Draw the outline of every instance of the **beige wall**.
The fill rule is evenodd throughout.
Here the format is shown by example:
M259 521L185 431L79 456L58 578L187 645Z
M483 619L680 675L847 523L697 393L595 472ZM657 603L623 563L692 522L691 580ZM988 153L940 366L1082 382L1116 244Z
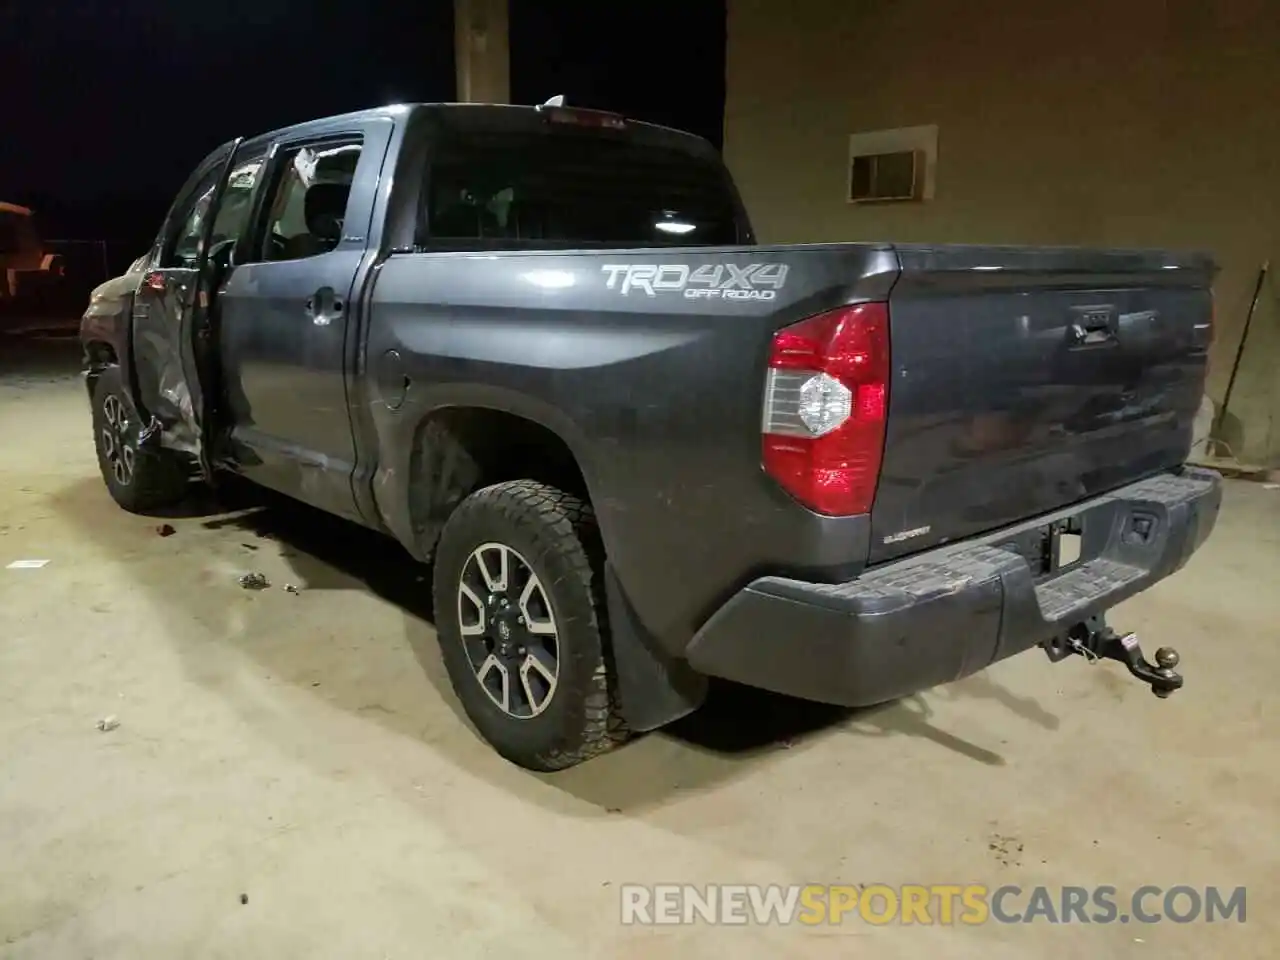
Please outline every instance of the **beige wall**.
M1216 285L1218 324L1208 392L1220 400L1259 266L1264 259L1280 260L1280 3L1263 0L1081 0L1075 2L976 0L729 0L725 153L763 241L887 240L1152 246L1209 249L1223 268ZM848 134L922 124L939 125L935 199L922 203L857 206L845 203ZM1273 277L1260 302L1231 406L1231 436L1253 459L1280 459L1280 277Z
M510 75L507 0L454 0L455 40L455 58L457 82L457 99L462 102L507 103L510 98Z

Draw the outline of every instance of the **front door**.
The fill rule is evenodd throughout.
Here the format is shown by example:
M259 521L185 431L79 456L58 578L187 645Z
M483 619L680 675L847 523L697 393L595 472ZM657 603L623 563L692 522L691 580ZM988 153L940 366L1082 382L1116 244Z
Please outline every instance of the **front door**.
M140 404L162 429L162 443L205 459L208 421L205 405L210 375L207 353L210 331L208 325L209 283L247 227L260 158L246 162L238 153L238 140L208 158L179 197L134 298L132 335L134 366Z
M381 158L357 135L277 145L268 164L267 189L258 208L257 226L217 296L220 352L225 408L223 419L230 428L231 453L237 469L256 482L334 513L359 518L351 486L355 452L346 392L347 338L353 307L349 299L365 253L367 226ZM365 223L347 222L357 216Z

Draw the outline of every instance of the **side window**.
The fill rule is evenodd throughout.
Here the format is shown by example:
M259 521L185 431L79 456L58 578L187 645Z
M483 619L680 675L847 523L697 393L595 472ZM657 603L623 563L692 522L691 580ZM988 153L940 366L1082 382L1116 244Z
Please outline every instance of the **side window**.
M211 244L213 248L226 241L239 239L249 225L253 194L262 165L262 158L243 161L233 170L214 222ZM200 238L204 229L220 171L216 170L203 179L194 192L194 199L175 238L171 254L165 258L165 266L195 266Z
M266 211L264 227L258 250L262 261L279 261L299 259L328 252L336 248L343 235L349 197L361 151L361 141L349 139L284 149L280 154L274 170Z
M160 265L165 267L190 265L195 256L200 230L216 180L216 172L211 172L200 181L192 192L192 197L187 202L181 225L166 244Z

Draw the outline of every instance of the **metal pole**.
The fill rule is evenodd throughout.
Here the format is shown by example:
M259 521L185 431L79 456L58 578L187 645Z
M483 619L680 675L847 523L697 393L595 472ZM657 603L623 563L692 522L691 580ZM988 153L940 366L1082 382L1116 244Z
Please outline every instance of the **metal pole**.
M456 73L457 77L457 99L464 102L505 103L510 99L509 30L508 0L454 0Z
M1265 279L1269 269L1269 261L1264 261L1257 278L1251 303L1237 349L1217 420L1209 435L1215 439L1220 431L1226 415L1247 340L1251 324Z

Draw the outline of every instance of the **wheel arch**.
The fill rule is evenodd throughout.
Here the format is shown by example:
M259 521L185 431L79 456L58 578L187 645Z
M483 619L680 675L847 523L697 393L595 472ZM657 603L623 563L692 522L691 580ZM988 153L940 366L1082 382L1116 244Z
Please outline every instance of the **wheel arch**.
M413 431L409 458L406 509L414 534L414 545L425 560L431 557L444 522L460 502L477 489L510 480L536 480L593 502L590 469L578 451L583 445L568 438L576 432L565 428L564 418L506 404L466 402L437 405L420 417Z
M119 353L113 343L104 339L93 339L82 342L84 372L91 382L107 367L120 365Z
M144 416L149 415L146 406L142 403L133 355L132 316L133 296L130 294L108 303L91 303L80 323L80 337L82 352L82 366L90 396L97 377L109 366L120 367L123 388L127 391L130 400Z
M413 527L415 554L429 562L446 521L459 503L477 489L510 480L536 480L580 497L593 508L604 558L600 572L610 630L605 642L617 682L622 714L633 731L653 730L696 709L707 695L706 679L666 654L635 612L609 558L611 547L606 511L600 511L601 483L592 461L583 455L587 442L570 419L558 411L532 401L494 403L491 396L473 397L473 402L440 404L421 416L413 433L407 489L407 513ZM513 440L519 453L509 457Z

